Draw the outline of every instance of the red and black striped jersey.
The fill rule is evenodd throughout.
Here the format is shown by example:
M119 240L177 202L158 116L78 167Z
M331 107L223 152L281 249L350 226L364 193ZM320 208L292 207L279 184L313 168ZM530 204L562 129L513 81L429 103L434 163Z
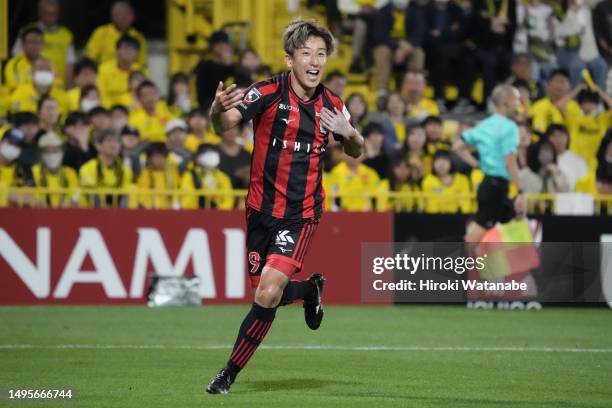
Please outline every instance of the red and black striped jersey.
M309 218L319 218L323 211L325 194L322 183L323 170L322 157L329 140L327 131L320 123L320 111L324 106L334 112L334 106L350 120L350 116L341 99L320 83L310 100L302 100L291 88L292 75L289 71L253 85L246 91L245 96L238 107L244 122L253 119L254 147L251 165L251 175L246 206L274 217L290 219Z

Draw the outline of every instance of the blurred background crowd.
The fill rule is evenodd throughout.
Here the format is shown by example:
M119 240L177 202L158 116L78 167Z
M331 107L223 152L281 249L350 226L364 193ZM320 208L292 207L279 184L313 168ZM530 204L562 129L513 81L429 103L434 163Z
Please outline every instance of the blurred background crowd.
M367 139L365 156L350 160L338 147L326 150L324 186L328 195L327 209L348 211L395 210L437 213L469 213L474 211L473 195L484 174L460 161L450 149L454 139L489 113L488 96L497 83L510 83L520 91L522 106L517 120L521 134L518 157L525 193L544 194L537 211L553 211L547 196L576 192L596 198L612 193L612 70L612 1L564 0L411 0L261 0L282 4L284 13L314 16L326 21L341 47L338 55L330 57L325 85L343 98L355 125ZM211 128L208 113L219 80L243 88L282 70L282 58L270 59L268 50L256 47L259 27L255 24L211 30L203 39L186 38L186 45L200 40L203 47L191 64L173 64L160 76L146 37L138 28L137 2L118 1L108 5L106 23L90 27L83 39L74 37L70 24L60 24L66 6L61 0L38 0L35 19L15 29L7 59L3 61L0 98L0 206L110 206L152 208L241 208L248 183L253 134L250 123L218 135ZM167 1L188 6L193 1ZM169 12L167 31L173 22Z

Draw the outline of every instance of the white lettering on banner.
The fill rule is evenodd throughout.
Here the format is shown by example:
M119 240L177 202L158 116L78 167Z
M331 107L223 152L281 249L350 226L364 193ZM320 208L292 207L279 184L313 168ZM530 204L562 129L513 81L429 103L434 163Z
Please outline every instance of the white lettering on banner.
M225 276L225 296L229 299L240 299L245 297L245 256L244 252L245 248L245 232L241 229L224 229L225 241L226 248L225 253L225 263L226 267Z
M159 230L152 228L139 228L129 293L129 298L139 298L143 296L147 274L151 272L165 276L183 276L191 260L194 272L200 279L199 293L202 298L215 299L217 295L208 236L205 230L200 228L189 229L186 235L175 261L171 260ZM119 274L116 266L102 235L98 228L79 228L79 236L52 295L53 298L68 298L75 283L94 283L101 284L107 297L112 298L127 298L128 294ZM51 294L51 230L47 227L41 227L36 229L36 263L33 263L6 231L0 227L0 255L7 263L36 298L48 298ZM229 299L241 299L245 297L245 232L238 228L223 229L225 240L225 297ZM92 271L82 271L83 264L89 255L94 266ZM153 271L148 271L149 260Z
M216 298L216 292L208 237L204 229L189 229L176 260L173 266L158 229L152 228L138 228L139 237L131 284L130 296L137 299L143 295L144 286L147 270L149 258L156 274L166 276L182 276L187 268L189 260L192 259L194 274L200 277L199 295L203 298Z
M75 283L100 283L109 298L125 298L127 294L119 276L115 265L102 236L97 228L79 228L79 238L65 267L59 282L53 294L54 298L67 298L72 288ZM88 254L90 256L94 267L94 271L85 271L81 270L82 265Z
M51 233L49 228L45 227L37 228L36 249L36 264L33 264L16 243L12 239L4 229L0 228L0 255L15 272L33 294L38 298L44 298L49 296L50 290L50 241Z

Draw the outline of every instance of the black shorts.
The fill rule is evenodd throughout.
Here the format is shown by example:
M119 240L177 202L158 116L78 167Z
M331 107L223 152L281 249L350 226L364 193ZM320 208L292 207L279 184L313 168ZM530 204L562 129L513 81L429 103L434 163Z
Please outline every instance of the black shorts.
M493 227L497 222L506 223L513 219L516 215L513 201L508 197L509 181L503 178L491 176L486 176L478 187L477 194L478 210L475 217L475 222L484 228L489 229Z
M257 288L264 265L266 265L280 271L289 277L301 270L304 257L319 223L319 219L279 219L247 207L246 213L247 223L247 235L246 239L247 249L247 259L249 266L249 277L253 288Z

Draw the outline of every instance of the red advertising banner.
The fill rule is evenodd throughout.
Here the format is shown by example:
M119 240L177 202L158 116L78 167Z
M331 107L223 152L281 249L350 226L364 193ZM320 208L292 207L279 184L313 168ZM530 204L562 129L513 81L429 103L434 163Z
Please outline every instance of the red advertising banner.
M245 243L245 217L242 211L227 212L210 210L178 211L168 210L0 209L0 304L145 304L151 274L171 276L200 276L199 290L203 303L242 303L251 301ZM392 213L329 213L324 215L305 260L304 269L296 278L304 279L314 272L323 273L327 278L325 302L331 304L360 304L360 251L362 242L386 242L392 238Z

